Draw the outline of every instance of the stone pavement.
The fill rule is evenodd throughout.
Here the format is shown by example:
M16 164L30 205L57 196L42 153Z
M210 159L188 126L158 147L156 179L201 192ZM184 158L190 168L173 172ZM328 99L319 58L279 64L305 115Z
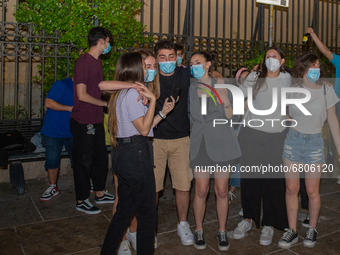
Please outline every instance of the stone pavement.
M75 210L75 198L72 175L60 176L59 185L60 194L47 202L40 202L39 198L48 186L47 178L26 181L26 193L19 197L10 183L0 183L0 255L27 255L64 254L95 255L100 254L100 249L112 215L112 205L100 205L102 213L95 215L88 215ZM204 227L207 244L206 250L198 251L192 246L183 246L177 234L176 225L177 221L174 195L169 181L166 181L166 188L160 200L158 212L159 217L158 232L158 247L155 251L155 255L168 254L271 254L340 254L340 185L336 184L336 179L323 179L321 184L322 204L317 243L314 249L303 248L302 242L306 229L298 221L299 242L288 250L279 249L277 244L283 232L276 230L274 236L272 245L265 247L259 245L259 237L262 229L256 229L254 224L247 237L241 240L233 240L229 238L230 248L228 252L219 252L216 235L218 228L215 198L212 188L208 199ZM238 213L241 207L240 202L240 190L236 192L238 198L232 201L229 211L229 216L227 224L227 231L233 230L241 219ZM195 226L191 202L189 217L189 222L194 232ZM112 183L112 174L109 173L107 189L114 194L114 187ZM90 201L94 202L94 195L90 194ZM302 217L306 211L300 210Z

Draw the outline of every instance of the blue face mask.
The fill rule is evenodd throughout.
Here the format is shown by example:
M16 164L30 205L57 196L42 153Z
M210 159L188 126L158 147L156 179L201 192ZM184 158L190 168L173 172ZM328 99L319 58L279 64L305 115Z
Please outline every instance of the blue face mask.
M164 62L159 62L160 66L160 70L165 73L168 74L172 73L176 67L176 61L166 61Z
M157 70L155 69L151 70L153 69L149 69L145 70L145 73L144 82L151 82L154 80L156 73L157 75Z
M182 62L182 57L177 57L177 66L179 66Z
M320 77L320 68L309 68L308 74L306 75L307 77L310 81L312 83L316 82Z
M104 52L101 54L106 54L110 52L111 48L111 47L110 43L107 43L107 48L104 48ZM104 46L103 45L103 47L104 47Z
M193 65L190 67L191 73L192 74L194 78L199 79L200 79L204 76L205 72L203 68L203 64L199 64L201 65Z

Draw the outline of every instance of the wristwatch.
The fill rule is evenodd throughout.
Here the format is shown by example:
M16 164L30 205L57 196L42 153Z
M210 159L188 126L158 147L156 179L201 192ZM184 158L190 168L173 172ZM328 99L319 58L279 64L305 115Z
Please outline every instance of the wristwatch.
M231 107L231 104L226 105L224 108L226 108L226 109Z
M166 118L166 115L163 115L161 111L158 112L160 113L158 113L161 118L164 119Z

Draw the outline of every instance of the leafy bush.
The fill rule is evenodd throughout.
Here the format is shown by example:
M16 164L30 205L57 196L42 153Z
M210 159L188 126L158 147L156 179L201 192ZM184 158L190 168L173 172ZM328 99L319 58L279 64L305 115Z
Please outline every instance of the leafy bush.
M22 119L26 119L28 118L28 114L25 108L24 108L19 104L17 108L17 114L15 117L15 106L13 105L6 105L4 106L3 117L4 120Z
M76 60L80 55L89 50L87 40L88 31L94 26L94 21L98 19L98 25L110 29L114 38L113 49L110 54L102 55L103 66L105 79L112 79L115 71L115 65L122 52L139 44L148 43L152 41L151 37L145 37L141 34L144 28L141 23L136 20L135 16L140 10L142 6L141 1L137 0L121 0L117 1L99 0L43 0L28 0L19 4L19 7L15 14L16 21L20 23L32 23L36 25L33 32L40 35L42 28L48 36L54 36L57 29L59 37L58 43L69 43L77 46L78 50L71 53L70 70L70 76L72 75L74 64ZM44 65L44 89L46 94L55 79L54 75L55 65L55 58L46 58ZM67 58L58 58L57 63L57 80L66 78L67 70ZM53 52L54 48L52 46L46 48L46 53ZM53 39L46 39L46 43L54 43ZM35 80L41 82L41 77L35 77ZM40 73L42 70L42 65L38 66ZM40 42L40 38L32 41Z

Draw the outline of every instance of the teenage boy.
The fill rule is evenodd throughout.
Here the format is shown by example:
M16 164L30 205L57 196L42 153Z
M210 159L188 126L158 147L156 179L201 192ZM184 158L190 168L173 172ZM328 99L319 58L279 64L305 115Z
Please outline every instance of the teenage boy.
M187 67L183 65L184 54L183 51L184 53L184 48L183 46L179 44L175 44L175 47L177 56L177 60L176 62L177 66L181 66L185 68Z
M99 89L98 85L103 79L103 73L102 62L99 55L108 53L111 48L112 35L109 30L101 27L96 27L91 29L88 35L88 41L90 49L88 53L83 54L77 61L74 68L74 85L73 89L74 93L74 106L72 112L70 121L71 131L74 137L73 150L73 162L74 178L76 197L77 202L76 209L89 214L97 214L102 211L90 203L89 198L91 185L90 178L92 179L93 187L95 194L95 202L98 204L114 202L114 196L105 191L105 185L108 167L108 156L105 141L105 135L103 123L103 107L106 107L108 103L101 99L103 92Z
M64 144L68 153L72 166L72 151L73 137L70 130L70 117L73 106L73 82L72 78L68 78L54 82L47 95L45 102L47 109L44 119L43 126L41 132L43 136L42 143L46 150L45 155L46 155L45 168L48 174L50 186L41 197L39 201L47 201L59 194L57 182L60 166L60 155Z
M155 114L166 120L161 121L154 129L154 153L155 169L154 169L156 184L156 197L158 202L158 193L163 189L166 166L167 162L171 176L172 185L175 190L178 217L177 232L181 239L183 245L193 245L193 235L187 220L189 205L190 190L192 177L189 166L189 150L190 146L189 131L190 124L188 116L188 91L190 84L190 68L176 67L177 58L175 45L170 40L161 40L155 46L154 51L159 63L160 73L160 97L157 101ZM165 117L161 112L165 99L169 97L173 86L180 86L181 90L178 101L173 111Z

